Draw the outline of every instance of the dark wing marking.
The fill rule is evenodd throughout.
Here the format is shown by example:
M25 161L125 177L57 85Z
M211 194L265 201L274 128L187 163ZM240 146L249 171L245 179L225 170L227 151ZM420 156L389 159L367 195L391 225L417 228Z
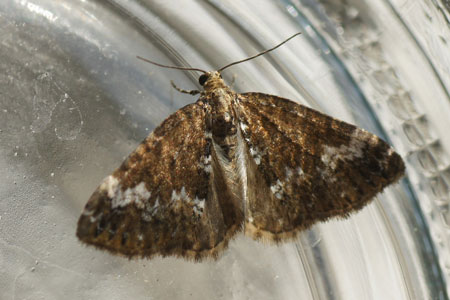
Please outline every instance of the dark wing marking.
M351 213L362 208L379 192L388 185L398 180L404 172L404 165L400 156L386 143L373 134L283 98L257 93L248 93L237 96L238 110L241 132L247 148L247 198L245 232L252 237L276 241L295 237L298 232L319 221L323 221L335 216L346 217Z
M198 101L179 110L168 118L148 136L111 176L107 177L90 198L78 223L77 236L83 242L111 252L129 257L151 257L155 255L167 256L171 255L198 260L208 257L216 258L221 250L225 249L229 240L242 226L242 212L233 212L236 207L226 206L228 214L224 216L222 205L226 204L231 192L228 188L217 162L217 157L205 124L206 113L203 101Z

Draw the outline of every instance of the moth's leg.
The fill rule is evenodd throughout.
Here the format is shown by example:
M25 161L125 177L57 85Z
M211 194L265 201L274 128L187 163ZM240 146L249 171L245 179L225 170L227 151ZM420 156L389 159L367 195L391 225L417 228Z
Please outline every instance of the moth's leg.
M192 95L196 95L200 93L201 93L201 91L195 90L187 90L181 89L176 86L173 81L171 81L171 85L178 91L182 93L184 93Z

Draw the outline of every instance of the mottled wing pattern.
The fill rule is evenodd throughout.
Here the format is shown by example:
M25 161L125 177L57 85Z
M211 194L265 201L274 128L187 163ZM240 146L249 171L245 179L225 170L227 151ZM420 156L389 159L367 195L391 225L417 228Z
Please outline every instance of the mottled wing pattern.
M283 98L257 93L238 94L237 99L241 133L247 147L247 198L245 232L252 237L276 242L285 239L295 237L298 231L305 229L317 222L336 216L347 217L349 213L360 209L370 201L383 188L399 179L404 172L404 164L399 155L386 143L374 135L364 130Z
M122 254L128 257L151 257L156 254L163 256L173 255L198 260L207 257L217 257L218 253L226 247L229 239L241 228L241 220L235 220L234 216L243 215L243 211L237 212L230 211L239 208L227 206L228 215L224 217L222 205L231 197L217 162L217 157L212 146L211 135L206 132L205 120L207 116L206 106L201 100L196 103L191 104L179 110L168 118L148 136L111 176L107 177L90 198L78 223L77 235L81 241L116 254Z

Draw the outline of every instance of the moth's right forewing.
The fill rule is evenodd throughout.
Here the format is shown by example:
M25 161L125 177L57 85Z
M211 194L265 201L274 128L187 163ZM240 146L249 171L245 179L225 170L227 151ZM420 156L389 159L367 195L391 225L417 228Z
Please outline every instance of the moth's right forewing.
M247 150L247 200L245 232L254 238L278 241L295 237L298 232L309 227L314 223L338 216L345 217L364 206L378 193L390 184L397 181L404 174L404 165L400 156L387 144L376 136L364 130L283 98L259 93L238 94L240 128Z

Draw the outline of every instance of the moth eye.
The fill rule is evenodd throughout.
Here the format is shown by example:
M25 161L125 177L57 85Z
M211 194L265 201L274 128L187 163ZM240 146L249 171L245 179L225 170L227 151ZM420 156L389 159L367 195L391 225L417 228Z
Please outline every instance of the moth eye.
M205 74L204 74L200 76L198 80L200 85L203 86L208 78L209 77Z

